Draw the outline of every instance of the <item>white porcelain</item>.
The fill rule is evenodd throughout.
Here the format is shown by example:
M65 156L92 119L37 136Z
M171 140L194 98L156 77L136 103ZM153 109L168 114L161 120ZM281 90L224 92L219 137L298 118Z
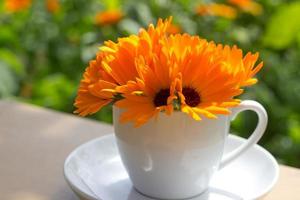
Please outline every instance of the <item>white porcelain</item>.
M112 134L93 140L80 146L71 153L66 160L64 166L64 171L65 179L74 191L83 199L94 200L98 199L107 200L149 200L151 199L140 194L134 189L126 171L120 158L114 135ZM279 171L277 162L270 153L258 145L254 145L246 152L220 171L217 171L213 177L208 190L201 195L190 200L236 200L238 199L251 200L260 198L270 191L277 181ZM225 155L246 142L246 140L236 136L230 135L225 143Z
M170 117L160 112L158 120L152 119L143 125L137 128L131 123L119 123L119 116L123 111L115 106L113 110L115 134L118 148L124 165L135 188L142 193L148 196L161 199L181 199L194 197L202 193L207 189L212 176L216 171L231 162L248 149L260 139L264 132L267 124L267 115L265 109L257 102L249 100L242 102L238 107L232 108L232 115L220 115L214 120L203 117L201 121L196 121L187 115L181 112L174 112ZM231 119L235 117L238 113L245 110L251 110L257 113L258 117L258 124L256 129L247 141L241 146L225 157L221 161L224 149L224 144L228 134Z

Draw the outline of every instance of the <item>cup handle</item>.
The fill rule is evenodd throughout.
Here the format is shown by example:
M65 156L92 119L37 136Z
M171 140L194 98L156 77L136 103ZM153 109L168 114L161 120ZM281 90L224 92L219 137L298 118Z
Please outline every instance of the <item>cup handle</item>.
M267 113L263 106L259 103L255 101L251 100L246 100L241 102L239 106L232 109L232 112L230 116L230 120L234 120L237 115L238 114L243 111L248 110L255 111L258 116L258 122L257 126L254 131L245 143L226 155L221 161L219 169L221 169L234 160L239 156L246 151L253 145L257 143L264 133L266 129L268 118Z

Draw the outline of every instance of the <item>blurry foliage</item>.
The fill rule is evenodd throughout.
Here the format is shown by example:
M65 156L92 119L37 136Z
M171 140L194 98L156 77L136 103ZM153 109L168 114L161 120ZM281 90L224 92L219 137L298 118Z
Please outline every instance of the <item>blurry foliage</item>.
M300 2L296 2L289 4L280 6L276 12L270 19L269 23L267 27L266 33L264 37L264 44L275 49L284 49L290 46L295 40L299 34L300 32Z
M128 0L124 1L110 0L101 1L97 0L61 0L59 8L56 12L50 12L45 5L45 1L33 0L32 5L28 8L19 12L8 12L5 8L2 0L0 2L0 98L12 98L71 113L74 109L72 105L81 76L89 61L94 58L99 46L106 40L115 40L119 37L138 32L139 27L145 27L151 22L155 22L158 17L164 18L173 15L174 23L180 26L185 33L196 34L208 39L227 44L236 44L246 51L259 51L265 66L259 75L259 83L251 88L246 88L246 93L240 98L257 100L265 106L269 115L269 124L266 132L260 143L275 155L281 163L300 167L300 41L300 5L299 1L275 0L266 0L258 1L264 9L262 15L254 16L239 10L238 17L233 20L211 16L199 16L195 14L195 8L202 1L182 0ZM247 137L254 128L257 121L255 114L246 111L238 117L232 124L233 131ZM124 18L116 24L99 27L95 23L95 16L97 12L113 8L121 9L124 13ZM108 122L112 122L111 106L102 110L93 117L99 120ZM202 2L213 2L208 0Z

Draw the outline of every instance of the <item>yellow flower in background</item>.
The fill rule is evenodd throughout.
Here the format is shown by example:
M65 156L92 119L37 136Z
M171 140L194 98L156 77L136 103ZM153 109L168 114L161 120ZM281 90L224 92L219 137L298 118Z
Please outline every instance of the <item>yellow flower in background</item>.
M243 10L243 11L248 12L254 15L258 15L262 13L262 7L259 3L255 2L252 0L228 0L228 2L238 7Z
M46 0L46 7L49 12L53 13L57 12L60 8L60 5L59 0Z
M108 41L101 47L96 59L91 62L85 73L80 85L74 105L78 108L75 112L83 116L94 113L109 103L113 103L124 110L120 118L121 122L132 122L137 126L142 125L162 111L169 115L179 111L186 113L196 120L200 120L204 117L214 119L219 114L230 114L229 108L238 105L240 101L234 98L243 92L242 87L255 84L257 80L252 77L261 69L263 64L255 64L258 59L258 54L247 53L244 57L242 50L235 46L231 47L209 42L196 36L185 34L168 34L172 17L164 21L159 20L156 27L151 23L147 29L141 29L138 35L132 35L128 37L119 38L117 42Z
M236 9L228 5L222 4L212 3L210 4L205 4L199 5L196 9L196 13L199 15L203 16L207 15L224 17L225 18L232 19L236 18L237 14L237 13Z
M31 0L5 0L5 9L8 11L12 12L16 12L24 10L30 7L30 6L32 2Z
M124 15L122 11L118 9L110 9L112 10L107 10L99 12L96 14L95 21L97 25L102 25L100 26L107 25L112 25L117 23L122 19Z

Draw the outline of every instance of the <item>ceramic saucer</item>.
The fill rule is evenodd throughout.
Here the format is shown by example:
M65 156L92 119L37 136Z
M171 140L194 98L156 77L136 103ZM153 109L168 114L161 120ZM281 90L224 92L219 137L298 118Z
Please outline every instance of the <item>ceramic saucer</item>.
M150 200L151 198L143 196L134 189L126 171L121 161L117 148L114 135L112 134L106 136L100 137L80 146L71 153L66 160L64 166L64 174L66 180L74 192L83 199L94 200L100 199L103 200ZM211 182L210 187L206 192L201 195L189 200L216 200L243 199L247 200L258 199L267 194L273 187L277 180L279 172L278 164L272 155L267 151L258 145L255 145L233 162L221 170L216 173ZM225 146L225 153L229 152L245 142L245 139L230 134Z

